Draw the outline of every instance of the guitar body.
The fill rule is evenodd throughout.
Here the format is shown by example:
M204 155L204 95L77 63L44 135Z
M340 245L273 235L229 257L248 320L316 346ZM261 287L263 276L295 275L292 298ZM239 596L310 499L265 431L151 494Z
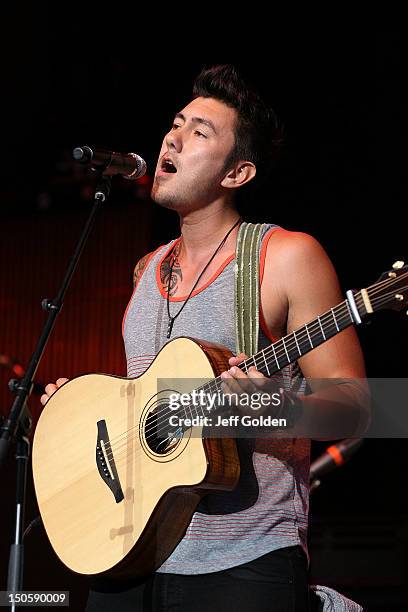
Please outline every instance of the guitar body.
M185 431L166 449L151 443L152 418L158 420L167 391L158 392L158 379L183 379L183 390L172 388L171 392L192 390L197 379L212 379L228 367L229 351L223 347L187 338L176 338L164 347L144 374L133 379L96 374L84 375L70 381L57 390L47 403L38 422L33 443L33 475L38 504L48 537L57 555L68 568L81 574L93 575L102 573L115 577L143 576L158 568L172 552L182 537L201 498L212 490L232 490L239 479L239 464L235 441L230 439L203 439L199 428ZM191 389L185 389L186 379L191 379Z

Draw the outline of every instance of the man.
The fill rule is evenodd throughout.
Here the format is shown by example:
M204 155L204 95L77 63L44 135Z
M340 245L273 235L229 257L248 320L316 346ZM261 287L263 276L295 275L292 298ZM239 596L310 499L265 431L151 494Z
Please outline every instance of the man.
M240 220L236 207L236 194L249 186L268 165L276 150L277 128L273 113L246 85L231 66L218 66L202 72L195 82L192 101L177 113L161 147L151 195L154 201L179 213L181 237L145 256L135 267L135 289L124 318L124 335L129 377L141 374L170 337L191 336L223 344L235 352L234 303L234 257ZM220 610L228 606L235 611L308 610L306 539L307 531L309 440L299 438L289 439L237 440L242 471L235 491L207 495L201 502L182 541L154 575L136 584L116 585L96 580L90 594L87 610ZM261 252L260 322L259 348L291 332L343 301L335 273L325 251L312 237L271 226L263 234ZM351 383L328 385L316 379L363 379L365 374L362 355L354 330L350 327L298 360L302 375L311 380L312 393L303 398L299 424L314 420L340 424L350 431L361 431L367 421L364 386ZM245 355L230 358L230 369L222 375L225 391L241 393L244 389L268 389L267 379L253 367L246 374L238 367ZM290 381L301 376L296 364L284 372ZM42 403L67 379L59 379L56 385L48 385Z

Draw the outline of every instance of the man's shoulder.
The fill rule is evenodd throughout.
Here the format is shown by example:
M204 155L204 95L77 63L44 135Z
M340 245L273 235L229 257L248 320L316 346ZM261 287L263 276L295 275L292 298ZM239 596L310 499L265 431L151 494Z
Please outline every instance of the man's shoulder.
M266 249L266 260L265 264L269 266L272 264L284 267L309 263L316 258L327 257L326 253L320 243L312 235L302 232L289 230L279 227L269 229L269 233Z
M140 279L144 272L150 261L155 255L157 253L167 245L160 245L158 248L143 255L137 262L134 268L133 277L133 283L135 287L140 280Z
M338 281L335 269L328 255L318 240L308 233L285 230L277 230L269 241L264 263L263 281L267 289L274 287L284 296L288 296L294 292L315 292L324 287L335 287L338 295Z
M153 255L154 251L146 254L138 260L135 266L133 274L133 285L136 286L140 280L141 277L146 268L148 263Z

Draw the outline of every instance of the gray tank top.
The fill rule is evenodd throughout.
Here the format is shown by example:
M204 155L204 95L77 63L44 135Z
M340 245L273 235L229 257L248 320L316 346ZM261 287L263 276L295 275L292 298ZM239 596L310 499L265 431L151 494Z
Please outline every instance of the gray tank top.
M305 439L238 439L237 443L241 466L241 475L237 487L231 492L219 492L207 495L200 503L183 538L170 556L157 571L166 573L195 574L215 572L248 562L276 549L299 544L307 551L308 488L310 441ZM173 241L156 250L152 255L134 291L124 316L123 331L129 377L136 377L145 371L164 344L168 342L166 337L168 320L165 293L161 287L160 276L161 263L174 245ZM189 336L223 344L235 353L236 349L234 319L234 256L230 256L220 267L206 285L195 290L179 317L175 320L172 337ZM288 388L296 377L301 385L300 371L296 363L282 370L283 381ZM261 316L258 349L271 345ZM267 239L277 226L269 226L265 229L259 257L265 257ZM170 313L176 313L185 299L170 298Z

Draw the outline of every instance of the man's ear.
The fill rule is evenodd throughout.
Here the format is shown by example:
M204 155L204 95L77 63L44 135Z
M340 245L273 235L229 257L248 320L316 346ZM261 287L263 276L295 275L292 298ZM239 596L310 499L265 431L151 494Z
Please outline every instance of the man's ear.
M222 186L226 188L236 188L240 187L248 182L254 178L256 174L256 166L252 162L248 161L240 161L235 164L233 168L228 171L221 183Z

